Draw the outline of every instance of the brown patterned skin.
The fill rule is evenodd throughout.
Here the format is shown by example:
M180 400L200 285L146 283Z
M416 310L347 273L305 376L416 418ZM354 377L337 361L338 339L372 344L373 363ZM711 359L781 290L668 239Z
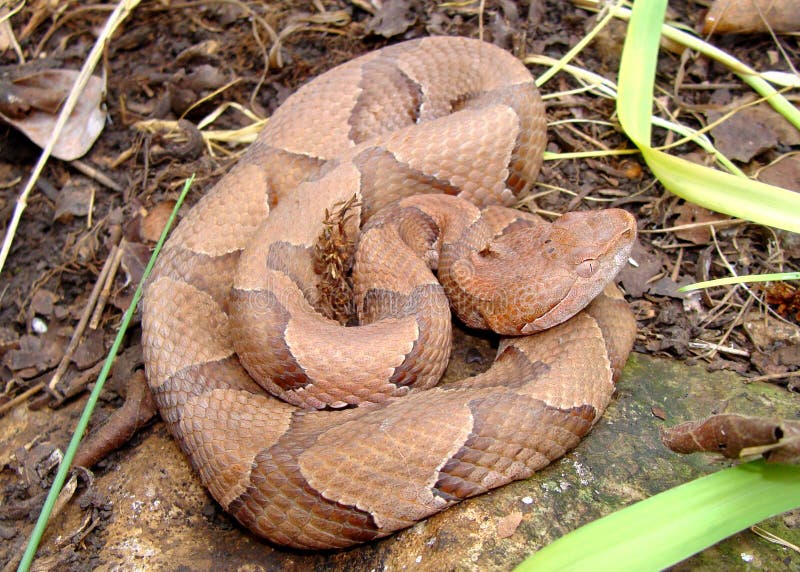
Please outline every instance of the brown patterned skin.
M146 291L143 316L143 340L148 380L163 418L213 496L247 528L276 543L303 549L340 548L386 536L464 499L529 475L574 447L602 414L633 343L635 325L630 310L612 286L594 300L626 261L636 230L632 217L620 210L565 215L553 225L504 207L528 190L540 169L546 129L543 106L526 67L500 48L465 38L426 38L375 51L325 73L287 99L240 162L186 216L165 246ZM362 206L349 231L361 231L354 272L360 327L345 327L321 315L312 254L326 213L355 195ZM450 356L450 304L464 323L517 335L552 328L533 336L506 338L492 367L482 375L434 388Z

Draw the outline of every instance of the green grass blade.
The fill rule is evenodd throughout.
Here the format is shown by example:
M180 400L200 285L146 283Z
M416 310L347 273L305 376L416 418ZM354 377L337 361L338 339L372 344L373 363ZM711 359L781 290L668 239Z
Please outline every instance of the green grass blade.
M555 64L536 80L536 85L540 87L555 75L590 43L614 17L614 9L609 9L592 29ZM626 0L618 0L612 8L620 8Z
M726 469L669 490L581 527L532 555L516 568L516 572L537 572L577 570L614 570L618 572L661 569L674 564L727 537L769 517L800 507L800 467L758 461Z
M621 61L617 107L620 123L627 134L640 150L650 169L666 188L675 194L698 205L739 218L800 233L800 194L781 188L707 168L667 154L651 147L651 106L660 36L667 0L649 0L636 3L630 17L629 28ZM760 78L754 78L765 84Z
M667 5L667 0L647 0L637 3L631 16L621 58L618 88L617 111L620 121L626 133L640 148L644 146L649 147L651 139L651 122L653 89L659 49L660 31Z
M688 31L680 29L674 24L662 23L660 33L663 37L696 51L722 64L735 73L756 92L765 97L770 105L797 128L800 129L800 110L787 99L773 88L770 82L783 86L797 86L800 80L795 74L773 71L759 73L726 52L708 43ZM630 20L633 10L615 5L610 8L616 17L625 20ZM578 3L583 7L597 11L601 10L605 4L599 0L582 0ZM642 10L641 2L634 10ZM657 33L654 25L653 30Z
M723 64L735 73L756 92L767 100L771 106L798 129L800 129L800 111L768 82L766 78L781 79L783 84L788 83L785 76L776 76L776 74L760 74L729 54L711 45L694 35L665 24L662 28L662 32L665 37L701 53Z
M794 280L800 280L800 272L784 272L780 273L775 273L756 275L735 276L705 281L697 283L689 284L678 289L679 292L687 292L695 290L727 285L752 283Z
M175 219L177 212L184 200L194 180L194 174L186 182L145 270L131 302L124 315L120 328L109 352L93 389L88 399L47 496L18 568L18 572L27 572L31 565L53 509L64 484L76 452L85 432L95 406L130 322L135 312L143 291L143 287L152 269L158 254Z
M767 184L718 171L645 147L640 147L644 158L653 173L665 187L675 194L691 202L709 209L735 217L795 232L800 232L800 194Z

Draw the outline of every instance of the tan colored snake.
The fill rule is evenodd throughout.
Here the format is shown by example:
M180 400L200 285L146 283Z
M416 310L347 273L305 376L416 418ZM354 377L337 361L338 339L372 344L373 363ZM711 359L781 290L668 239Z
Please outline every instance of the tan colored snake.
M143 336L148 379L163 418L215 499L251 531L276 543L304 549L340 548L388 535L464 499L529 475L574 447L602 414L632 345L636 322L613 286L581 312L625 264L636 230L632 216L620 210L568 214L551 224L506 207L530 188L539 170L546 138L545 110L528 70L507 51L475 40L439 37L410 41L367 54L323 74L288 98L241 160L185 217L163 250L144 297ZM347 328L319 313L319 277L314 271L314 250L327 213L354 196L361 203L360 218L350 218L350 233L362 224L354 270L360 326ZM435 388L450 354L451 322L449 304L467 326L492 327L504 334L542 333L502 340L496 361L485 374Z

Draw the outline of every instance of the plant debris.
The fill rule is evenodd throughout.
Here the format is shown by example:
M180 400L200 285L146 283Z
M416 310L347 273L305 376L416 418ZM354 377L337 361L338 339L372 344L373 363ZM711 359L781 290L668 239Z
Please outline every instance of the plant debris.
M667 447L678 453L710 452L720 454L728 458L735 459L755 455L762 455L767 462L786 463L800 463L800 422L796 421L770 419L732 414L723 414L713 416L703 421L691 421L662 431L662 440Z

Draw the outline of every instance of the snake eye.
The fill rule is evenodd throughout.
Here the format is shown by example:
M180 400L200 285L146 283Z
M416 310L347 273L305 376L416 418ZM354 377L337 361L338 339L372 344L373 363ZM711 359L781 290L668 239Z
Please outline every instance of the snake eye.
M579 277L584 278L590 278L594 274L596 267L596 259L587 259L578 264L575 268L575 272Z

